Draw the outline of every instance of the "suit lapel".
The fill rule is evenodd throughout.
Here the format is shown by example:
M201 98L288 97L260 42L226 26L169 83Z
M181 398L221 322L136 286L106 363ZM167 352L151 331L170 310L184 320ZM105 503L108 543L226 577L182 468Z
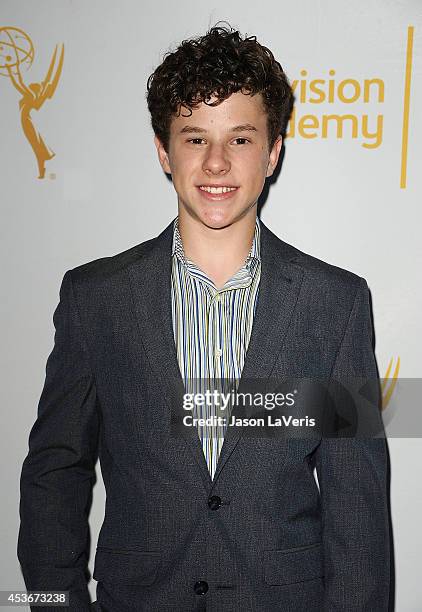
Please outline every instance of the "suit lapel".
M139 337L148 357L151 367L162 390L162 395L173 415L179 415L183 400L184 384L179 367L174 339L171 308L171 250L173 234L173 220L156 239L149 241L139 253L139 257L128 269L133 299L134 310L140 332ZM204 485L208 491L211 484L211 478L197 431L193 428L183 427L183 436L199 468Z
M293 263L297 258L297 252L291 247L276 237L261 221L261 276L258 300L250 340L243 367L242 374L237 391L239 393L248 391L247 384L248 379L259 379L261 384L270 377L277 358L283 347L284 340L295 308L303 278L303 269ZM213 482L215 483L222 469L234 450L242 435L244 429L240 428L228 428L222 448Z
M128 271L133 300L133 306L140 332L140 338L158 382L162 388L163 396L173 414L179 414L184 390L184 384L179 368L174 340L171 309L171 249L173 234L173 220L157 238L143 244L139 251L139 257L129 266ZM282 346L298 297L303 275L302 267L293 264L297 251L277 238L261 221L261 276L257 307L238 391L242 392L246 380L255 378L264 380L269 377ZM234 450L242 433L228 428L213 481L212 482L199 437L195 428L184 428L183 436L198 466L203 483L207 491L216 481L222 469Z

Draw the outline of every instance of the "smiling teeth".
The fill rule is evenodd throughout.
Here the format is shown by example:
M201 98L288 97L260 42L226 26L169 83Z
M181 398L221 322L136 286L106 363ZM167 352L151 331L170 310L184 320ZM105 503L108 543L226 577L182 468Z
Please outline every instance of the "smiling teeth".
M209 193L218 194L225 193L236 190L238 188L234 187L212 187L200 186L200 189Z

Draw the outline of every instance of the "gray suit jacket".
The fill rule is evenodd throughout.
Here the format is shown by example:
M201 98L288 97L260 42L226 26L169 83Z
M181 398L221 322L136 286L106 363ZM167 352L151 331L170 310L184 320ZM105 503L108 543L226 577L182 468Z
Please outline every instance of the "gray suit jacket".
M172 223L159 236L115 256L92 261L66 272L60 289L60 301L54 313L55 343L47 362L45 383L22 472L18 555L28 589L70 590L72 612L83 612L93 608L109 612L188 612L196 610L219 612L385 612L388 608L390 568L386 443L384 439L285 439L243 436L240 430L226 437L213 482L210 477L198 435L170 436L171 409L179 402L183 387L173 339L170 286ZM259 299L241 380L311 376L327 382L333 377L356 376L377 377L367 284L363 278L318 260L279 240L262 222L262 271ZM88 512L98 453L107 496L105 514L96 552L94 577L98 582L96 604L90 604L86 578L88 555ZM316 466L320 491L312 473Z

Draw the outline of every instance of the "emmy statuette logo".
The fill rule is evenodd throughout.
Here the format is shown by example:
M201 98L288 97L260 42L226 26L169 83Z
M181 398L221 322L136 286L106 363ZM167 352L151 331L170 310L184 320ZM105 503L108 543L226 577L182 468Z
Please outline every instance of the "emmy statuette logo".
M45 142L34 124L31 114L33 110L39 110L47 99L51 99L56 91L62 70L64 58L64 44L56 45L44 81L26 84L22 75L23 69L27 70L31 67L34 57L34 46L29 36L21 29L14 27L0 27L0 75L6 77L20 95L19 106L22 129L35 155L38 167L38 178L42 180L45 176L45 163L54 157L55 153Z
M396 363L392 377L390 377L392 367L393 363L393 358L391 358L384 376L381 383L382 405L383 412L387 407L390 401L394 391L397 383L400 366L400 357L398 357Z

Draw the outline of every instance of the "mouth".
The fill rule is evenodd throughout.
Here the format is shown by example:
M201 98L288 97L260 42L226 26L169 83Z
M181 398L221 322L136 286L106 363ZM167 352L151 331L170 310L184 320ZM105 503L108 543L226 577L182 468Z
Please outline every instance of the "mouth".
M236 193L239 188L238 186L226 185L199 185L197 187L203 197L209 200L217 201L224 200L231 198Z

